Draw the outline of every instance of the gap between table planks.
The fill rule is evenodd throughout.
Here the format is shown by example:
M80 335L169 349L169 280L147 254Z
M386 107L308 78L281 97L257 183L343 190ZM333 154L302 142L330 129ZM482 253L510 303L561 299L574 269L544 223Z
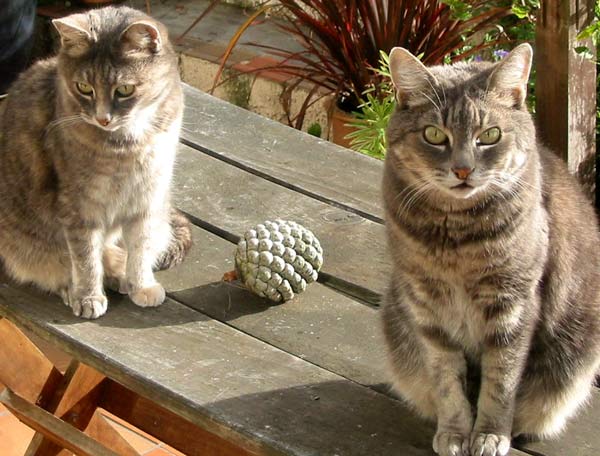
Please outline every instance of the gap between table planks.
M181 145L178 154L173 196L174 203L179 208L211 226L215 226L226 232L242 236L248 229L266 220L279 218L297 221L313 231L319 239L324 250L323 272L340 279L344 282L355 285L380 295L387 284L390 261L387 255L385 232L382 225L270 182L185 146ZM358 299L368 299L368 296L360 295Z
M278 306L266 306L265 313L272 312L276 325L264 324L265 314L258 315L249 314L241 299L231 299L231 295L236 296L245 292L231 288L226 303L222 294L215 293L213 299L197 299L195 289L190 289L172 294L177 299L214 317L223 321L235 320L234 326L263 340L300 356L320 366L330 369L359 383L375 385L376 389L383 390L386 379L382 354L384 350L380 339L366 344L348 343L358 328L379 329L376 313L371 308L357 315L356 303L347 297L342 311L321 304L324 300L323 295L311 301L306 293L297 297L313 304L308 312L298 305L306 313L286 314L280 311ZM247 181L253 181L254 189L269 186L261 195L276 191L270 182L260 182L258 177L237 169L227 174L226 165L202 156L197 152L182 145L181 149L186 176L205 176L202 170L214 178L226 176L224 187L229 190L226 182L236 182L232 190L243 188ZM592 396L593 406L588 408L581 417L569 427L572 438L563 438L558 442L572 449L577 448L582 455L594 448L600 448L600 439L595 439L595 434L586 430L596 417L600 420L600 394L595 389ZM243 231L241 224L250 217L246 211L245 217L236 218L240 207L252 207L251 201L235 202L229 209L234 213L235 221L231 222L229 217L219 216L218 211L209 209L204 214L219 230L229 232L233 231L232 226L238 226L238 232ZM182 209L191 211L196 217L201 217L197 207L206 205L190 201L190 187L194 184L184 178L184 183L180 185L175 200ZM304 347L292 337L285 337L285 328L297 325L305 328L308 322L310 335L315 335L319 343L308 341ZM556 442L523 443L523 447L535 452L544 449L546 454L563 455L563 451L557 448L564 448ZM345 336L339 332L330 333L332 328L345 328L344 324L336 325L331 318L326 318L327 323L322 326L323 320L315 323L322 315L335 316L344 315L352 328ZM297 194L285 189L289 201L281 205L287 209L295 197L301 201L298 207L306 207L307 196ZM348 363L348 355L366 364L359 369L355 363ZM329 302L343 302L340 294L331 293L336 297ZM327 230L324 239L325 244L335 230ZM335 353L340 344L346 348L344 353ZM217 183L211 179L212 184L202 184L209 188ZM385 265L380 265L380 273L384 275ZM237 192L237 197L243 198L243 192ZM359 336L352 340L366 341ZM323 221L315 220L315 227ZM199 163L206 167L193 167ZM377 229L373 223L369 228ZM257 303L265 302L254 298ZM262 214L266 219L270 214ZM290 320L294 324L286 325ZM596 441L591 446L589 441Z

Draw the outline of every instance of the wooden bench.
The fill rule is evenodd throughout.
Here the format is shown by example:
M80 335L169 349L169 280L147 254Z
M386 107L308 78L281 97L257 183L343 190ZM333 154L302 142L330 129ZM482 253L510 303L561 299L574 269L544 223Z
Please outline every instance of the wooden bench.
M388 390L384 347L378 320L378 301L387 279L389 263L386 253L379 189L382 163L288 128L186 87L186 112L174 187L174 204L190 215L194 223L195 247L183 266L158 274L168 291L168 300L158 309L137 308L127 298L111 295L108 314L95 321L77 319L59 300L24 287L0 286L0 385L7 386L0 399L18 418L38 431L27 452L28 456L58 454L62 447L83 455L134 455L138 454L104 422L97 408L105 409L189 455L317 455L338 456L432 455L431 444L434 428L409 412ZM240 234L254 224L276 217L298 221L314 231L324 247L326 264L318 282L284 305L270 305L234 283L221 282L222 273L232 269L234 244ZM571 424L560 441L521 444L511 455L564 456L592 456L600 453L600 396L595 390L591 406ZM64 374L53 366L22 331L39 337L75 358Z

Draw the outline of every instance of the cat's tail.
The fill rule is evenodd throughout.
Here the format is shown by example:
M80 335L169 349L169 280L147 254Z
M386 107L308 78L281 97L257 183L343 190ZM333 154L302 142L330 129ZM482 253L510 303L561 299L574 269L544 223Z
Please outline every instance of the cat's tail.
M191 224L185 215L176 209L171 209L170 221L172 236L170 244L167 248L157 259L155 265L155 270L162 270L171 268L181 263L184 259L192 246Z

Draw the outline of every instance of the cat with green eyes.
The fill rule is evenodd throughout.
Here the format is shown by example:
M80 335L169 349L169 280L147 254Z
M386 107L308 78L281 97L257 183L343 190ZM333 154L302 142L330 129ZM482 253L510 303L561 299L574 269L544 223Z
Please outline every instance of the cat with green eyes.
M541 438L557 436L588 398L600 365L600 259L595 253L600 243L596 213L563 162L537 140L535 128L525 102L533 49L527 44L517 47L500 63L479 62L427 67L403 48L396 48L390 54L390 67L398 104L387 130L388 145L383 184L388 243L394 264L382 311L382 322L387 343L393 387L416 412L438 423L432 446L440 456L506 456L514 436Z
M139 306L158 306L165 300L165 291L154 277L154 270L170 267L182 261L191 245L191 233L187 218L171 208L169 191L182 116L183 106L177 58L170 44L165 26L138 11L125 7L108 7L53 20L62 43L57 56L35 64L14 83L0 109L0 261L7 274L18 282L33 284L44 290L58 294L77 316L96 319L107 311L105 285L129 296Z

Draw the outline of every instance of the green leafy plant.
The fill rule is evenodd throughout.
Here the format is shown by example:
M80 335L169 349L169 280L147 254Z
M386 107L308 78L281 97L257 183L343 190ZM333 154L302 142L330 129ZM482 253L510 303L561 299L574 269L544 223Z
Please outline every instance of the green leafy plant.
M362 102L355 113L356 120L349 124L355 130L345 137L350 140L350 145L352 149L373 157L381 159L385 156L387 144L385 132L390 118L394 111L396 104L389 66L389 55L382 50L380 54L379 67L372 71L380 77L377 89L373 83L363 94Z
M586 27L578 34L577 39L581 41L591 39L593 46L597 48L600 41L600 2L596 2L594 9L595 14L593 19L590 24ZM593 55L588 47L584 45L575 48L576 51L581 54L586 54L589 58L589 56Z

